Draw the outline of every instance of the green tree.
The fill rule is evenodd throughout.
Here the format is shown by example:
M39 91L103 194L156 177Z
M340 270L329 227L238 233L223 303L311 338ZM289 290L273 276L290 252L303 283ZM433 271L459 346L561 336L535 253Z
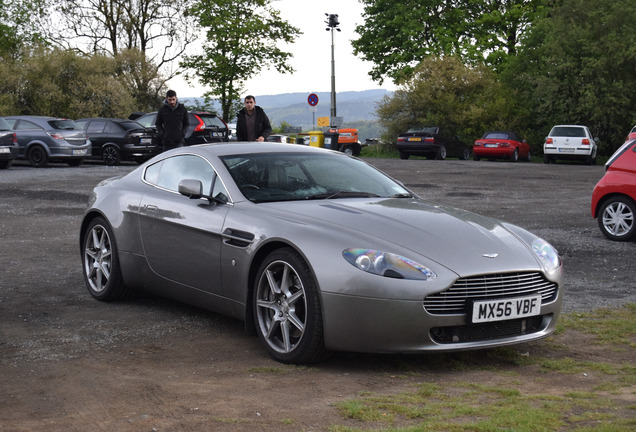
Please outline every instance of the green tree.
M199 25L205 30L206 38L202 54L186 56L180 65L191 70L185 74L188 80L197 79L202 84L210 88L205 96L219 100L224 121L229 121L240 106L242 92L245 81L263 69L273 67L284 73L294 71L288 61L293 56L279 47L280 42L291 43L301 33L299 29L281 19L279 11L271 7L271 0L199 0L189 11L190 16L197 17Z
M89 117L124 117L134 110L134 101L128 90L117 77L117 63L113 58L101 55L85 57L71 51L59 49L36 48L24 54L22 58L10 63L6 81L1 74L0 91L3 103L0 107L0 114L5 115L13 114L61 116L70 118Z
M385 142L394 144L398 134L416 126L445 126L454 130L466 143L470 143L481 135L485 129L507 127L514 122L515 105L508 102L511 98L507 97L503 88L497 81L494 73L483 65L467 66L457 57L447 57L441 58L427 57L416 69L409 79L404 81L401 87L390 96L386 96L378 105L376 113L386 133L383 137Z
M631 90L636 80L636 3L629 0L617 0L601 4L594 0L560 0L554 8L547 10L544 16L536 22L519 56L511 62L500 78L510 86L520 89L520 96L529 106L533 114L532 122L538 132L537 139L543 139L553 124L583 124L588 126L593 134L601 138L601 153L609 154L622 144L629 128L636 122L636 93Z
M41 33L34 29L34 23L39 22L41 18L45 15L44 10L45 0L34 0L27 2L20 0L0 0L0 58L4 59L19 56L23 47L36 43L41 43L44 39Z
M353 41L354 53L374 64L369 76L381 83L388 77L397 83L409 77L419 63L428 56L457 55L466 63L484 63L491 66L496 66L503 62L507 56L516 54L520 44L520 36L527 30L544 0L359 0L365 5L363 15L365 22L355 28L360 37Z

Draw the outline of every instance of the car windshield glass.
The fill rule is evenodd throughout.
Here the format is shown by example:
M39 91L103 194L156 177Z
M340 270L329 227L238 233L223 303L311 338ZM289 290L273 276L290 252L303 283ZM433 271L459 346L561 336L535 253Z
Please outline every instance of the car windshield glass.
M58 120L52 120L48 121L48 123L53 129L62 130L71 130L76 129L76 126L74 121L69 119L60 119Z
M437 127L416 127L408 130L407 133L421 133L436 134L437 132Z
M11 130L11 128L10 126L4 118L0 118L0 130Z
M484 139L498 139L505 140L509 139L509 134L504 132L493 132L485 134Z
M246 198L254 202L265 202L316 199L330 199L384 197L411 197L410 193L400 185L390 178L360 160L341 155L328 153L322 154L307 154L291 153L250 154L227 156L221 158L231 174L233 179Z
M155 124L156 113L152 113L154 114L148 114L138 118L135 121L145 127L147 127L151 126Z
M586 135L584 129L580 127L566 127L560 126L562 127L554 127L550 135L550 136L561 137L585 137Z

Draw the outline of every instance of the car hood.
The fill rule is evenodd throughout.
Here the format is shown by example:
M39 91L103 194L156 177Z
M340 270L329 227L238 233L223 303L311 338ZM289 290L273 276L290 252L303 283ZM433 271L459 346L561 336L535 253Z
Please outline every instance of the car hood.
M361 248L378 247L369 243L369 238L379 239L398 248L405 248L447 267L461 276L475 274L506 271L537 270L540 266L529 245L521 240L521 236L529 238L529 234L520 228L486 217L459 209L435 205L419 199L394 198L381 200L354 199L324 200L320 201L276 203L276 210L281 212L278 217L315 226L329 225L336 230L339 226L343 232L359 239L358 244L351 244L346 247ZM513 230L524 234L516 235Z

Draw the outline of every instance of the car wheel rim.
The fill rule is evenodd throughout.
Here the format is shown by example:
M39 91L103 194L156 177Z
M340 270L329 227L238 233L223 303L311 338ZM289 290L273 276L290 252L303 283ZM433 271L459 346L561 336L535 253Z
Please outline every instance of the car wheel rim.
M284 261L275 261L269 264L261 276L256 293L257 299L256 303L258 323L261 333L269 346L274 350L280 353L291 353L302 339L306 327L307 313L305 291L302 281L293 267Z
M110 165L115 164L117 161L117 155L116 150L115 150L111 148L108 148L104 150L103 158L106 163Z
M634 223L634 214L628 206L621 202L616 202L607 206L603 214L603 225L605 228L611 235L619 237L626 235L632 230Z
M111 274L112 264L112 248L109 236L105 228L100 225L96 225L91 230L87 237L85 245L84 256L85 273L87 278L88 283L93 291L99 293L105 289Z

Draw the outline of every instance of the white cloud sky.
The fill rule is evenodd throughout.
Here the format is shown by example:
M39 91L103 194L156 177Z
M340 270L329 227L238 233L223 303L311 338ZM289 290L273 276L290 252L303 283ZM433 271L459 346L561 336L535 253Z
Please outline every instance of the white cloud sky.
M382 86L371 80L368 73L371 69L371 63L362 60L354 55L350 41L358 37L354 30L356 26L363 23L362 14L364 6L356 0L273 0L273 6L281 12L281 17L296 27L300 28L303 33L294 43L282 47L293 54L291 62L296 72L292 74L281 74L274 70L265 69L258 75L248 81L245 89L247 94L266 95L299 92L331 92L331 32L326 30L326 13L339 15L340 27L341 31L334 34L336 92L351 91L358 91L381 88L395 91L395 87L389 80L384 82ZM200 97L205 90L202 86L191 86L181 79L177 78L169 81L169 86L177 91L180 97Z

